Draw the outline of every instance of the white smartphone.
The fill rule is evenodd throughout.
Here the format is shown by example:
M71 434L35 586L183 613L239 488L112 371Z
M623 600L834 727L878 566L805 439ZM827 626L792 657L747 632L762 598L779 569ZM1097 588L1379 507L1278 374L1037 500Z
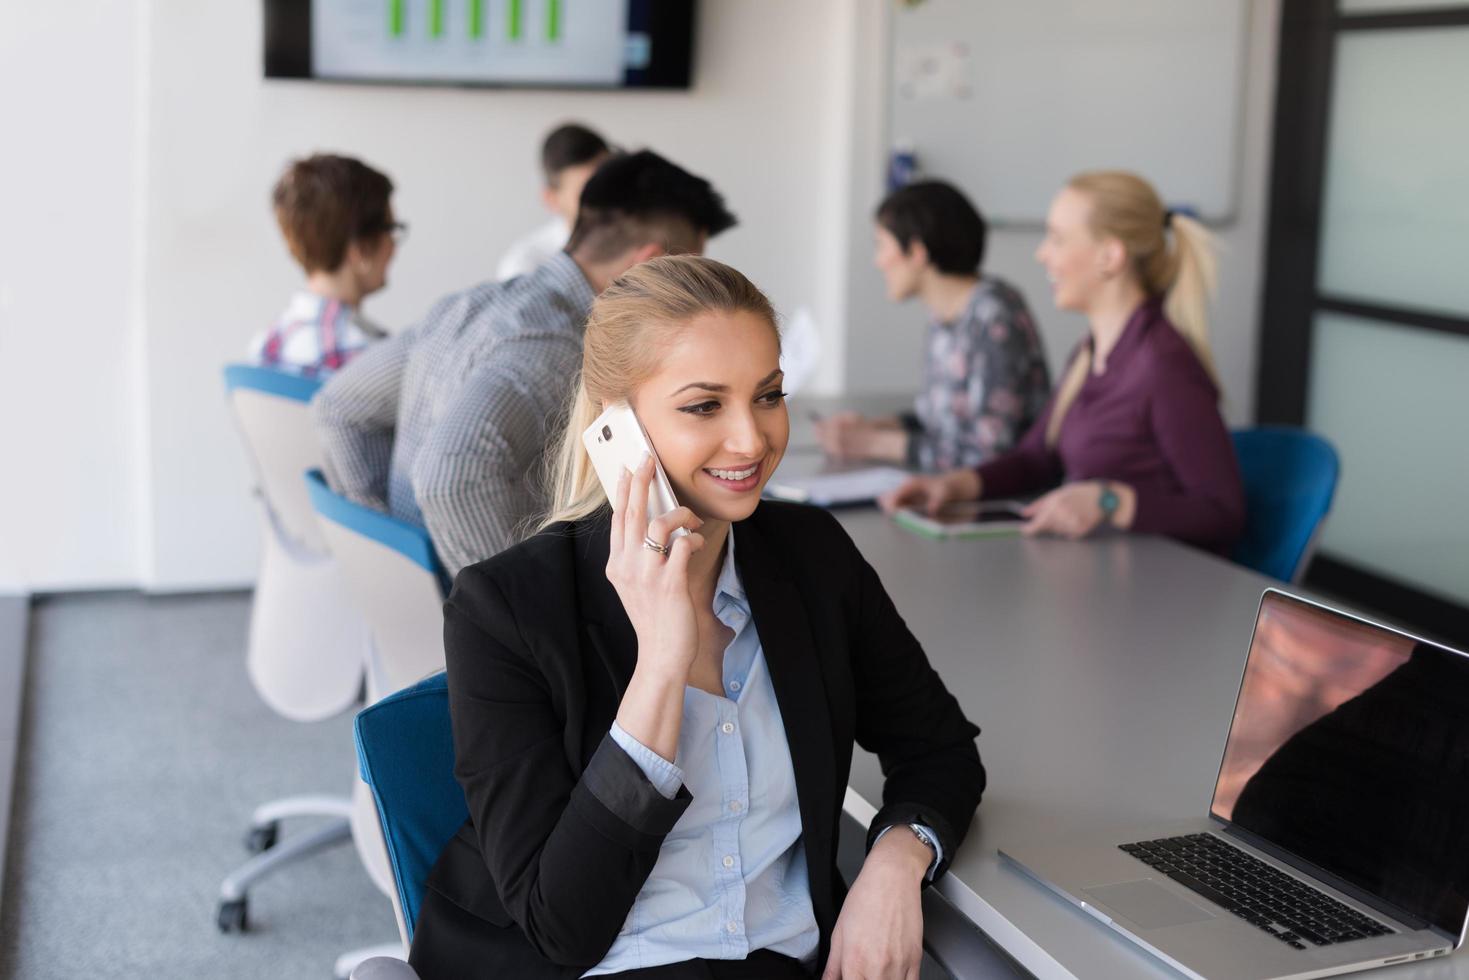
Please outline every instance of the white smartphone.
M584 444L609 501L615 501L621 474L625 471L633 473L646 455L653 457L655 472L648 490L647 516L650 521L680 506L651 443L630 405L625 402L618 402L609 406L583 433ZM673 537L688 535L688 531L681 527L674 530Z

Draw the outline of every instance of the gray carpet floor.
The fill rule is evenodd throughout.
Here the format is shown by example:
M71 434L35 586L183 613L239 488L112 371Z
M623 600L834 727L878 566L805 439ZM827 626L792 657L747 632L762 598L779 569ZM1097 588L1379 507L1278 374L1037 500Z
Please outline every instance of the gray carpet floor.
M311 858L258 885L250 899L251 931L242 935L221 935L215 927L216 894L221 878L246 857L242 842L250 811L266 799L304 792L347 793L355 769L348 714L316 725L281 720L260 702L247 679L243 657L250 599L245 594L169 597L110 594L55 597L35 603L10 842L0 917L0 978L316 978L329 979L335 957L349 949L397 940L390 903L370 882L350 844Z

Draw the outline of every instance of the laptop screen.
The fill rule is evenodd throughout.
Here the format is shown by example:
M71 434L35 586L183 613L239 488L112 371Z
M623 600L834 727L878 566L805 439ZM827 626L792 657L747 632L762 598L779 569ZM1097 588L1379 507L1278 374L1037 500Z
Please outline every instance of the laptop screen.
M1469 656L1272 591L1263 598L1210 812L1457 937L1469 908Z

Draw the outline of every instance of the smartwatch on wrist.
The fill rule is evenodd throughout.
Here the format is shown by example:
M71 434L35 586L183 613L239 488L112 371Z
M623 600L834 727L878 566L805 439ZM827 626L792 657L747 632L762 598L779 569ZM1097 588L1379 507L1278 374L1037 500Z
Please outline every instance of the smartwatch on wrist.
M933 838L925 827L918 823L914 822L906 825L920 842L927 846L933 854L936 860L938 854L938 850L937 845Z
M1103 515L1103 523L1111 525L1115 513L1120 505L1120 499L1113 489L1110 483L1102 482L1098 503Z

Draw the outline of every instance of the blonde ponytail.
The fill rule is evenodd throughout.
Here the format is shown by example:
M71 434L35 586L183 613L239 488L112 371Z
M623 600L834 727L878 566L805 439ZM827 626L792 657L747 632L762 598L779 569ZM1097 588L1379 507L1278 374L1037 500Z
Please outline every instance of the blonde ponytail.
M1091 203L1090 228L1096 238L1114 237L1123 244L1139 284L1150 297L1162 297L1164 314L1187 343L1215 385L1222 392L1216 372L1209 337L1208 306L1217 282L1214 237L1195 219L1166 210L1153 186L1137 175L1122 171L1097 171L1075 175L1066 186L1086 195ZM1055 447L1065 417L1092 368L1091 343L1083 342L1057 391L1046 433L1047 446Z
M583 433L601 413L605 404L628 398L642 382L653 375L668 344L687 323L708 312L751 313L766 321L779 341L775 312L767 297L740 272L716 260L687 255L660 257L637 265L613 282L593 304L585 330L582 369L573 382L570 408L563 431L546 460L552 505L538 527L586 518L608 503L607 499L581 438Z
M1170 215L1169 224L1173 233L1172 274L1157 291L1165 295L1164 314L1188 343L1218 389L1222 391L1214 364L1209 334L1208 306L1217 286L1216 248L1213 236L1198 220L1175 213Z

